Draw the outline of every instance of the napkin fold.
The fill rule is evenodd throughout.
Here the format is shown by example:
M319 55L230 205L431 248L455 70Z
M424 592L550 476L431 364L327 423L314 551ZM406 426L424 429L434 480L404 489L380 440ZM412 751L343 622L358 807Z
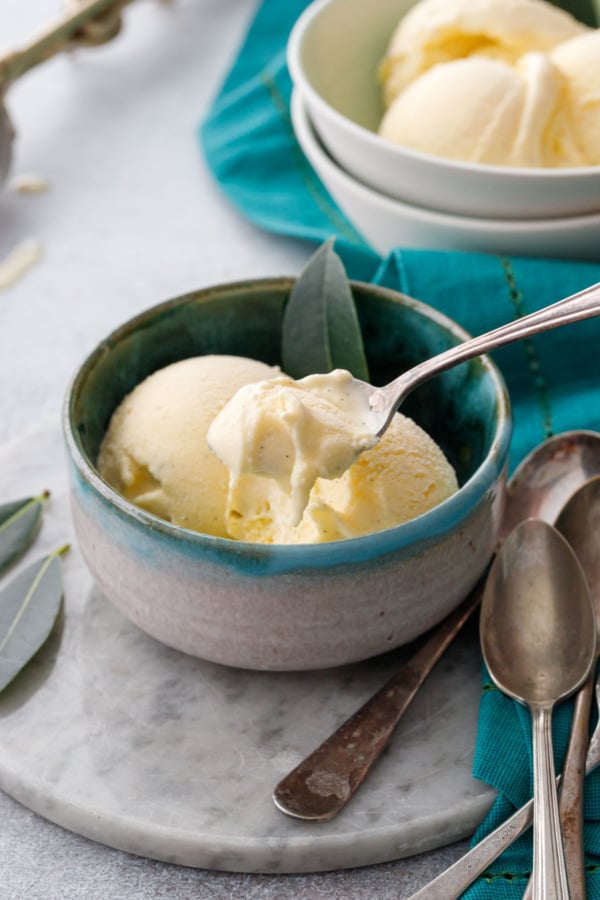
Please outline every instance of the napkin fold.
M244 216L264 229L315 244L333 236L350 278L385 285L435 306L476 335L556 301L600 280L600 264L593 263L397 248L384 260L367 246L330 197L305 158L295 138L289 112L291 83L285 62L285 48L289 31L308 0L263 0L240 51L199 133L206 161L223 191ZM494 352L494 357L507 381L513 406L514 432L511 447L511 469L542 440L571 428L600 429L600 318L545 333ZM501 822L532 795L531 731L529 713L495 689L485 670L473 774L498 790L498 800L474 837L475 842ZM464 896L470 900L521 897L531 869L531 832L516 842ZM600 774L587 777L585 803L588 898L600 900ZM567 744L572 705L565 702L553 718L556 762L559 771Z

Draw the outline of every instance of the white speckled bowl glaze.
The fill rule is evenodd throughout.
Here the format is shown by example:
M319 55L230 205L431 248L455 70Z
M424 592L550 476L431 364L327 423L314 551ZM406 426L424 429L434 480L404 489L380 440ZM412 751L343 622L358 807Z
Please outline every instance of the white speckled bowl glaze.
M311 119L325 147L340 166L361 182L389 197L426 209L466 216L503 219L555 218L600 212L600 166L550 169L493 166L450 160L406 148L380 137L376 132L383 113L383 105L377 72L393 31L401 17L415 4L416 0L379 0L375 3L358 0L316 0L300 16L290 35L287 58L291 76L306 105ZM596 8L600 13L600 0L596 0Z
M503 505L511 419L504 381L489 358L470 361L419 388L402 407L438 440L457 470L460 490L437 508L408 523L364 537L318 545L256 545L199 534L168 523L128 503L100 477L94 465L98 447L112 413L125 394L151 372L178 359L199 354L224 353L248 356L278 364L282 308L294 281L288 278L216 286L168 301L136 317L104 340L80 367L68 391L64 412L74 520L81 552L106 595L127 617L161 642L208 660L252 669L297 670L335 666L367 658L410 641L445 617L475 584L493 552ZM404 369L468 337L462 329L435 310L384 288L352 283L373 381L383 384Z

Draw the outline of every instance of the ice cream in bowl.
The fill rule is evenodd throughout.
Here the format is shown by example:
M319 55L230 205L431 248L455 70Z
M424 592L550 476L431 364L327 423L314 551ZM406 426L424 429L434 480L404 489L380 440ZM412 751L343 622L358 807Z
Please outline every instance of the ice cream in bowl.
M316 131L328 153L350 176L384 196L427 210L488 219L527 220L578 216L600 212L600 30L593 21L583 22L547 0L382 0L374 5L355 0L315 0L298 19L288 42L288 63L292 79Z
M74 521L81 552L106 597L147 634L175 648L214 662L255 669L298 670L336 666L364 659L409 642L435 625L461 601L485 569L494 548L503 501L510 430L509 403L502 377L488 357L477 358L446 372L413 392L379 442L356 431L356 460L344 459L326 396L306 410L281 364L282 317L295 281L291 278L218 285L170 300L139 315L102 341L75 374L65 402L64 419ZM381 385L424 359L467 339L465 331L440 313L412 299L380 287L350 283L372 381ZM269 406L257 429L251 413L262 401L255 396L239 420L221 416L234 396L271 382ZM315 453L317 431L323 450ZM253 471L244 469L250 453Z

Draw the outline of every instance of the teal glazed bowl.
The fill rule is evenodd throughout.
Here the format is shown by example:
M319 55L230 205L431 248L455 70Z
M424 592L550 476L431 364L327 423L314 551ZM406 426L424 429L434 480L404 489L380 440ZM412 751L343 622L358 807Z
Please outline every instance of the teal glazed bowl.
M511 424L509 401L503 379L490 358L472 360L433 379L413 393L402 408L438 442L457 471L459 492L431 511L407 523L365 536L323 544L290 546L253 544L200 534L169 523L129 503L102 479L95 466L99 446L113 411L127 393L150 373L172 362L195 355L221 353L251 357L278 365L282 310L294 280L274 279L216 286L167 301L133 318L99 344L74 376L65 401L63 423L68 454L73 517L80 550L107 598L139 627L163 643L206 660L239 667L272 670L300 670L336 666L368 658L409 642L432 627L456 607L482 574L494 550L503 508ZM377 286L352 283L373 382L383 384L414 364L468 338L468 334L442 314L410 298Z

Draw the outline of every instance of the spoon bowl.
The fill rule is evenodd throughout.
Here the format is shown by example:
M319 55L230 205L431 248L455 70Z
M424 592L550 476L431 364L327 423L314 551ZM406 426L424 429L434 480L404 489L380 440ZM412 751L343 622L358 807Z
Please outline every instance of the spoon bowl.
M484 592L480 622L480 636L483 655L492 679L503 692L529 707L532 713L534 769L534 854L532 888L535 900L552 900L569 897L564 852L561 836L552 747L551 718L554 705L576 691L586 681L596 657L596 634L594 612L585 576L574 552L564 537L554 528L541 520L529 519L518 526L504 542L490 571Z
M595 615L597 631L600 635L600 554L599 550L600 538L600 475L590 479L577 490L563 508L556 522L556 526L573 548L585 574L590 591Z
M565 699L582 684L590 670L595 649L595 622L588 586L579 563L567 541L550 525L540 520L530 519L520 524L505 541L489 574L484 593L480 624L483 655L493 680L504 693L525 704L555 703Z
M540 444L521 462L508 483L506 501L501 527L501 538L505 538L518 524L528 518L535 518L554 523L570 498L590 480L600 474L600 432L576 430L557 435ZM563 528L558 529L564 534Z

